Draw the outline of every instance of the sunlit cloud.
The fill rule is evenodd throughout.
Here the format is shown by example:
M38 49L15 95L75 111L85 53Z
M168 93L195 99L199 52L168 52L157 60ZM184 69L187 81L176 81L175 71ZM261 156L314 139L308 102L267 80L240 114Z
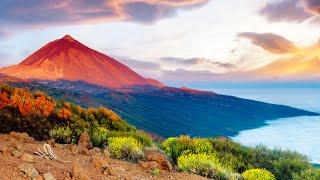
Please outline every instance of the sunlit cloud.
M318 9L320 0L267 0L263 1L241 0L237 1L231 0L220 1L200 0L85 0L78 1L72 0L35 0L31 1L17 0L1 1L0 14L0 43L11 48L2 49L1 64L6 58L7 64L16 64L46 43L66 34L70 34L81 42L92 48L112 56L116 54L115 58L144 76L162 80L166 78L173 79L181 79L186 78L197 81L202 79L214 81L220 79L227 80L231 73L242 72L236 76L242 77L241 73L259 69L277 61L289 62L298 59L308 62L318 58L320 50L313 45L320 33L318 26L320 19ZM237 6L237 11L230 9L230 5ZM284 69L286 63L281 63ZM307 67L305 62L303 66Z
M305 12L304 8L300 2L299 0L280 0L282 1L271 2L266 4L259 12L261 15L265 16L267 20L271 21L275 21L300 22L304 21L307 19L312 17L313 15L307 12Z
M224 74L215 73L208 71L196 71L181 69L177 69L175 70L164 70L161 77L159 77L162 81L173 82L210 82L220 80L220 79L223 75Z
M281 54L289 53L294 51L297 49L294 44L290 41L281 36L271 33L260 33L246 32L242 32L244 33L239 33L238 36L240 37L249 39L252 43L272 53Z
M266 4L263 8L259 10L259 14L260 14L265 17L268 21L275 22L279 22L283 21L288 22L303 22L309 19L311 19L310 23L314 23L316 18L316 17L320 15L320 1L318 0L279 0L281 1L270 2Z
M204 58L197 58L199 57L191 58L186 58L168 57L164 57L159 60L162 62L162 63L175 66L179 68L194 69L202 70L205 69L210 70L214 72L219 72L230 71L236 68L235 64L220 62L221 61L216 61Z
M318 0L302 0L303 3L307 11L315 15L318 15L319 17L320 13L320 1Z
M114 57L122 63L126 65L140 74L146 77L157 77L161 75L162 71L161 67L159 63L150 61L145 61L139 60L132 58L128 57L116 56L112 56Z
M266 65L259 68L248 71L240 72L235 76L240 78L240 79L249 81L252 80L267 80L280 81L284 81L291 80L289 81L304 80L319 80L320 76L320 45L318 41L317 43L311 46L307 47L301 47L297 48L293 51L291 51L286 54L284 54L274 61Z
M53 1L49 0L37 0L33 1L15 0L1 2L0 13L0 21L3 24L11 24L33 26L42 26L74 24L91 23L103 23L111 21L126 21L126 20L145 23L150 23L175 14L177 9L192 7L206 3L209 0L169 0L171 1L161 0L92 0L75 1L69 0L57 0Z
M5 29L1 29L0 27L0 40L4 40L10 37L11 37L12 33L9 31Z

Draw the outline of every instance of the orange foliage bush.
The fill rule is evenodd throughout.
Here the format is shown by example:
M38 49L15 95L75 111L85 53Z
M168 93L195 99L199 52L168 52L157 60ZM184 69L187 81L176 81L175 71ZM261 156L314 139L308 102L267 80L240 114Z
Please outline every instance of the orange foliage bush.
M55 107L55 102L52 100L48 98L43 95L37 95L37 97L34 96L29 90L21 88L15 88L9 99L8 95L5 94L5 92L1 92L0 97L1 104L0 108L3 108L3 106L9 104L15 107L17 107L22 116L35 115L41 115L47 117L54 111Z
M101 106L98 110L100 114L102 114L105 118L110 120L113 121L119 121L122 119L117 115L119 114L117 114L113 111L109 109L102 107Z
M37 97L34 102L34 110L36 114L45 116L46 117L50 116L50 114L54 111L55 105L55 103L45 97L46 96L40 95L42 96Z
M71 115L72 117L72 112L68 109L64 107L58 112L58 117L61 119L67 120L70 119Z
M32 113L33 101L32 102L33 98L32 95L28 90L19 88L16 88L11 96L11 104L19 109L20 113L24 116L26 116Z
M3 90L0 94L0 109L1 109L10 103L10 100L8 96L8 93L4 91Z

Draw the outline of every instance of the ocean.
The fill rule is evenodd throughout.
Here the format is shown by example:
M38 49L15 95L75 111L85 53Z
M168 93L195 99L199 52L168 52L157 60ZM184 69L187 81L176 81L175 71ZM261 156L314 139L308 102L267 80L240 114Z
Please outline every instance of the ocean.
M230 138L247 146L254 146L262 144L270 148L279 148L287 150L293 150L308 156L310 158L310 162L320 164L320 116L316 117L309 117L301 116L303 117L286 118L267 121L268 125L258 128L249 130L241 131L239 135ZM263 88L252 88L246 89L242 88L228 89L219 89L215 88L213 89L206 89L222 94L229 95L271 103L286 105L298 108L320 113L320 88Z

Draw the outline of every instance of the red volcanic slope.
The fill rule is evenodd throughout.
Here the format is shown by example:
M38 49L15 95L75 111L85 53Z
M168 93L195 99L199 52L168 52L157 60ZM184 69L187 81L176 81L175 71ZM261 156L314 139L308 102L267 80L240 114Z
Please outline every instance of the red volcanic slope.
M159 81L154 79L148 78L146 78L147 81L150 85L158 87L165 87L166 85Z
M144 78L126 66L114 59L108 56L87 47L74 39L71 36L67 35L62 38L49 43L34 53L19 64L1 69L0 72L9 76L25 79L37 79L56 80L60 79L69 80L79 80L94 84L115 88L137 85L150 85L155 86L164 85L161 83L156 83Z

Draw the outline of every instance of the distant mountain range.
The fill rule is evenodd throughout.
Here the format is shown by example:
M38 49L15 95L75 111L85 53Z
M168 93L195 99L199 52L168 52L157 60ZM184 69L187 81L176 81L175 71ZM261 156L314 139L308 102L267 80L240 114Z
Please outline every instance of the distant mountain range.
M188 134L192 136L230 136L235 135L242 130L254 128L264 125L266 120L288 117L307 115L318 115L318 114L286 106L271 104L229 96L221 95L211 92L196 90L185 87L181 88L177 88L169 87L157 80L144 78L123 64L112 58L89 48L69 36L65 36L46 45L23 61L20 64L0 69L0 81L16 86L28 87L34 90L40 89L57 98L63 99L80 104L84 106L106 106L114 110L130 123L141 129L166 137L184 134Z

